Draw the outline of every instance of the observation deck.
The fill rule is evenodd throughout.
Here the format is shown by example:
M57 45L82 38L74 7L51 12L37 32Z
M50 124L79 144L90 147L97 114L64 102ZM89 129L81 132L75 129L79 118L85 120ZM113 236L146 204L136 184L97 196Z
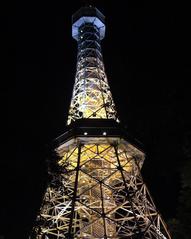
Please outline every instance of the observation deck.
M78 10L72 17L72 37L76 40L78 41L79 37L79 30L82 25L91 23L99 29L100 36L100 40L102 40L104 38L105 34L105 18L103 14L96 8L91 6L87 7L83 7Z

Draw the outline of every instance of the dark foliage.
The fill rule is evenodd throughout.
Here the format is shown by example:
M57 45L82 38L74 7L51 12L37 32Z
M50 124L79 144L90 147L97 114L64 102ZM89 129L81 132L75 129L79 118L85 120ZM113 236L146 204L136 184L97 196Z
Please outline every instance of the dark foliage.
M169 221L169 225L171 229L173 238L176 239L180 238L183 239L190 239L191 237L191 133L186 136L186 141L183 149L185 158L182 161L182 166L180 167L181 185L181 189L179 199L179 204L177 208L177 213L176 218L174 218Z

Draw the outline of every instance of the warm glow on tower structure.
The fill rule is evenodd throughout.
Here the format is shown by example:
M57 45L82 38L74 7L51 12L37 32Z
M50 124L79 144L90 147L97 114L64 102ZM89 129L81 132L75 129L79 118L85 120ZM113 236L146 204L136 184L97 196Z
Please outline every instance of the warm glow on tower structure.
M133 140L128 137L125 131L119 122L105 72L100 44L105 35L105 27L104 16L95 7L83 7L78 12L73 15L72 35L78 44L77 68L74 87L69 112L67 124L67 131L54 141L54 156L51 161L51 165L49 172L51 177L32 233L31 238L40 239L59 239L63 238L72 239L123 239L127 238L132 239L138 238L153 239L169 239L171 238L143 180L140 171L144 161L145 155L140 146Z
M101 41L105 35L105 31L104 16L97 9L93 8L83 8L84 17L80 14L82 10L80 10L75 14L73 16L72 34L73 38L77 41L78 45L77 66L75 81L71 103L69 113L68 120L68 124L78 119L85 118L113 119L116 119L116 112L115 107L110 90L105 72L101 48Z

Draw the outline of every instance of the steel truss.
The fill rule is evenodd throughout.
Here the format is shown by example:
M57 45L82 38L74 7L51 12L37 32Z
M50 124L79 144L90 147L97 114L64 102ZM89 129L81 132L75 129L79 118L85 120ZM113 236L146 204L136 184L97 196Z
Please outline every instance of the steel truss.
M86 138L81 137L72 140L68 143L62 145L56 149L58 156L57 164L58 168L57 172L53 173L53 178L49 185L45 194L43 202L37 221L37 225L34 229L34 238L39 239L50 239L73 238L94 239L109 238L122 239L127 238L132 239L136 238L153 239L169 239L170 236L162 219L158 212L146 186L143 181L140 171L144 158L144 154L140 151L125 141L118 138Z
M104 67L102 54L101 51L100 38L100 34L99 30L96 26L91 23L85 23L79 28L78 41L78 48L77 69L73 91L71 103L69 111L68 119L67 124L70 124L71 122L81 118L98 118L113 119L117 120L117 115L111 93Z

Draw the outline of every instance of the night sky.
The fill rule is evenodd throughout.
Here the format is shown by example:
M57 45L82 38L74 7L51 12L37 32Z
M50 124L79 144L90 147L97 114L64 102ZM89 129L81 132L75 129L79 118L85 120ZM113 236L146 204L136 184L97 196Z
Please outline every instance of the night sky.
M12 10L12 6L7 6L1 17L2 62L1 67L3 71L0 90L1 104L1 153L0 168L1 186L0 221L0 234L8 238L26 239L34 222L46 186L47 176L47 168L46 163L47 149L52 140L64 132L75 74L77 45L71 36L71 15L83 5L85 1L63 1L57 2L53 1L41 3L35 1L18 3L16 7L16 15ZM191 118L190 113L191 87L189 86L190 74L190 11L188 7L182 3L149 1L93 1L93 3L106 17L106 36L102 43L103 56L108 79L121 122L126 126L128 133L143 143L146 153L146 159L142 171L144 179L150 190L158 209L166 220L175 216L178 195L180 188L179 168L184 157L183 152L184 143L187 133L191 131L190 122Z

